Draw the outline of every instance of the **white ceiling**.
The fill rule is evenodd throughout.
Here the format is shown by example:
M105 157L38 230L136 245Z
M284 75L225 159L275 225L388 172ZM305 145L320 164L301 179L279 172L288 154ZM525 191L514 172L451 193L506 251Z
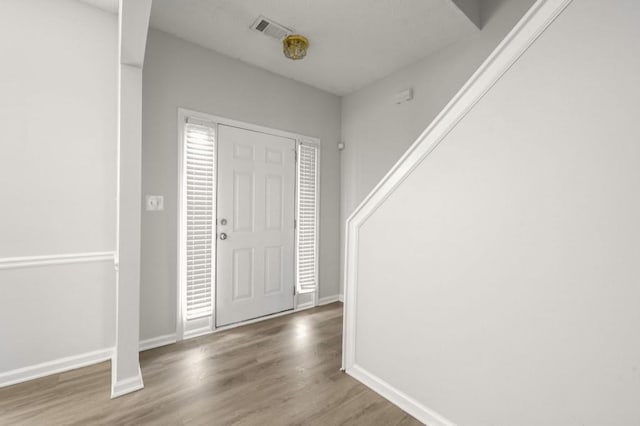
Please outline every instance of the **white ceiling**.
M284 76L339 95L347 94L421 59L464 36L479 30L473 22L478 22L479 0L153 0L151 26L191 42ZM283 56L280 42L249 29L259 15L263 15L309 38L311 44L306 59L299 61L291 61ZM81 0L114 13L118 11L118 0Z
M186 40L273 72L342 96L358 89L426 56L466 35L478 30L474 23L457 7L453 0L153 0L151 26ZM283 56L281 42L249 29L259 15L263 15L309 38L311 45L306 58L300 61L292 61ZM464 0L465 5L478 0Z

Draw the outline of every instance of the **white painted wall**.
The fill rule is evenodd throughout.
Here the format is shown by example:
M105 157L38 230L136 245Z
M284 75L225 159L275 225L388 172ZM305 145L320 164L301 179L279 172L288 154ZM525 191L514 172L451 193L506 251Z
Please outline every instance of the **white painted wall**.
M142 229L141 339L147 339L176 332L177 278L176 274L177 242L178 171L177 108L181 107L260 125L321 138L321 147L320 277L320 297L337 295L339 290L339 217L340 165L337 143L340 136L340 99L335 96L245 64L181 40L162 32L152 30L149 36L144 70L143 91L143 194L165 195L165 212L143 212Z
M640 252L640 129L637 123L640 112L640 57L636 54L640 31L640 5L632 0L576 0L373 215L360 230L357 315L356 364L459 425L489 426L510 425L640 425L640 308L640 269L638 259Z
M343 224L356 207L390 169L411 144L444 107L529 8L535 0L484 0L479 2L482 27L480 32L459 41L412 65L352 94L342 97L342 139L347 145L341 156L341 216ZM395 93L413 87L414 97L412 101L397 105L394 101Z
M117 180L118 190L116 230L117 234L116 255L117 260L116 277L116 295L115 348L112 360L112 374L111 393L112 399L138 390L144 387L139 361L141 249L142 159L142 84L143 76L142 67L144 60L152 0L119 0L119 20L118 121L118 171Z
M0 4L0 47L2 65L0 69L0 126L2 150L0 157L0 258L26 256L113 251L115 246L117 21L115 16L72 0L3 0ZM0 270L0 352L0 373L81 353L112 347L114 342L114 280L113 261L71 265L5 270Z

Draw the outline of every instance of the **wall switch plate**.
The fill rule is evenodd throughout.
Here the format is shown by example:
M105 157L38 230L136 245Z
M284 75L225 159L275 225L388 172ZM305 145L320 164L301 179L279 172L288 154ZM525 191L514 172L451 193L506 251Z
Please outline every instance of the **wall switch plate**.
M164 197L160 195L145 195L145 211L164 211Z

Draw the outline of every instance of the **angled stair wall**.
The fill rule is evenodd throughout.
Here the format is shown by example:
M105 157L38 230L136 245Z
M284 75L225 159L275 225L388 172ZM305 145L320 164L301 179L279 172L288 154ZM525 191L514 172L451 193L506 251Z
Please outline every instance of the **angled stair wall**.
M640 101L640 58L635 53L639 37L640 7L632 1L540 0L351 216L347 221L344 366L348 372L428 425L569 425L640 424L640 408L633 396L640 395L640 339L635 331L640 320L640 269L637 260L640 250L640 166Z

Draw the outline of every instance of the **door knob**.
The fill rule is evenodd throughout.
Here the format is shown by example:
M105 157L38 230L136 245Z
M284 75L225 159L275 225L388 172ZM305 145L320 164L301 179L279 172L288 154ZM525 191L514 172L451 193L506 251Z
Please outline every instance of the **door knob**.
M226 240L227 238L228 237L226 233L220 233L220 240Z

